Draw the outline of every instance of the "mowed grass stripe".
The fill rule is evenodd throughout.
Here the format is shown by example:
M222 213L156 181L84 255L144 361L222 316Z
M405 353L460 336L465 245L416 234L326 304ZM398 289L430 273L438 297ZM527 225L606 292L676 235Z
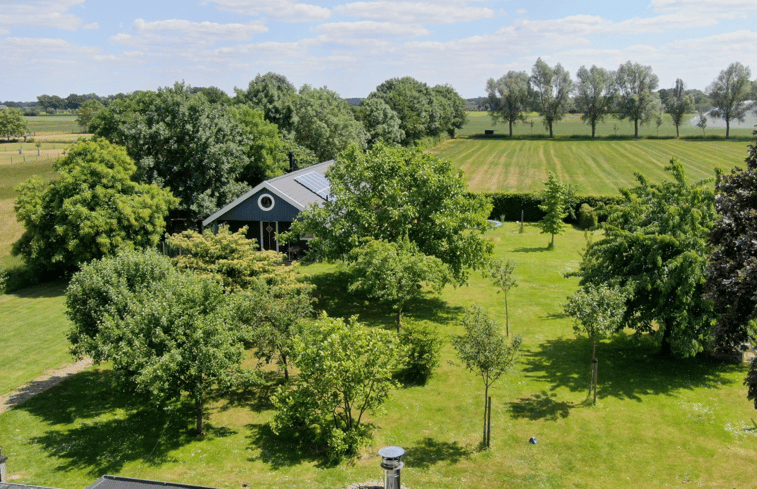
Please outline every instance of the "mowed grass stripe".
M431 150L433 154L448 159L465 172L469 187L472 191L483 192L509 191L518 192L541 191L549 171L553 171L563 182L575 184L579 193L589 195L603 195L617 193L619 187L633 187L636 183L634 175L637 171L653 183L669 177L665 169L672 156L677 156L684 166L691 181L713 178L716 166L728 171L735 166L742 166L747 153L747 144L743 141L677 140L642 139L638 140L602 140L462 139L448 142Z

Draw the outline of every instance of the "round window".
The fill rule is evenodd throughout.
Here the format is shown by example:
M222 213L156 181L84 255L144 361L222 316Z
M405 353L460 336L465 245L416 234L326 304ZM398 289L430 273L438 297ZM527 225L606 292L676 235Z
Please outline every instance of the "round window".
M258 200L258 204L262 211L269 211L273 208L275 203L273 197L269 194L262 194Z

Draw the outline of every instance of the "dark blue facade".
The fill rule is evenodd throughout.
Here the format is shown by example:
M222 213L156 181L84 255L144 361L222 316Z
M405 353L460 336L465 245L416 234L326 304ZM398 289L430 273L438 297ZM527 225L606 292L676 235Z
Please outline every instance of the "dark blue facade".
M273 222L291 222L295 220L300 211L295 207L280 197L266 189L263 189L258 192L215 220L218 222L231 221L241 221L250 222L254 221ZM272 199L273 205L269 210L265 210L265 206L261 207L260 202L261 197L266 194Z

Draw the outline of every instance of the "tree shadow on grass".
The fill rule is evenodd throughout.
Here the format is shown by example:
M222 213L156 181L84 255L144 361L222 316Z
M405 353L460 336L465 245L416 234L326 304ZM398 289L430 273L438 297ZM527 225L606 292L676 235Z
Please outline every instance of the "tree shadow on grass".
M557 400L557 395L553 393L543 392L534 394L529 397L524 397L509 403L512 417L516 419L527 419L532 421L541 420L545 420L554 421L568 417L572 408L577 407L573 403Z
M600 343L597 348L598 366L598 398L611 398L643 401L642 395L673 395L682 390L690 390L701 387L712 388L733 382L727 374L744 369L740 366L714 360L701 356L684 359L661 358L658 354L659 347L648 337L637 339L625 334L620 334ZM565 387L572 392L588 393L591 361L591 342L586 338L559 338L545 341L538 346L536 351L523 352L523 374L551 385L550 391Z
M51 389L34 397L17 408L44 420L53 428L31 438L31 442L44 450L52 458L57 458L60 463L56 469L64 471L81 470L94 477L98 477L105 473L118 473L127 462L140 461L152 465L159 465L171 460L168 453L186 444L203 439L193 435L194 411L192 402L177 403L169 410L144 407L142 399L138 400L120 389L113 373L94 370L81 373ZM228 430L215 428L209 422L206 426L207 437L228 436Z
M269 398L275 393L277 387L284 382L283 375L276 371L262 372L263 380L261 384L250 385L244 388L232 390L215 389L208 394L206 404L216 403L220 403L218 410L223 412L236 408L241 408L250 409L256 412L260 412L274 408Z
M396 313L389 304L379 302L361 293L351 292L347 289L352 275L345 270L336 270L307 276L306 280L316 286L314 296L316 309L325 311L330 317L346 317L357 315L362 323L371 326L383 326L391 329L396 326ZM402 318L422 320L427 320L440 323L448 323L455 320L464 312L463 308L451 306L437 296L429 294L424 297L410 301L405 305Z
M443 462L452 465L457 463L464 459L468 459L473 453L471 449L459 445L457 441L452 442L438 441L430 437L425 437L419 444L408 447L403 461L410 467L421 469L427 469L436 464Z
M517 248L512 251L515 253L526 253L543 252L547 252L552 250L547 246L543 246L545 247L541 247Z

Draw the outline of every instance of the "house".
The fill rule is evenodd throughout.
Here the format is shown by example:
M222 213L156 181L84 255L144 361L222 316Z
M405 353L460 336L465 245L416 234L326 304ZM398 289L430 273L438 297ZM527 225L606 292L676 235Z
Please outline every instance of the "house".
M213 228L223 224L227 224L232 231L236 231L244 226L248 226L247 236L258 240L261 249L287 253L296 252L302 245L291 247L285 245L276 240L279 234L288 231L300 212L311 204L323 205L330 197L330 185L325 176L326 171L335 161L330 160L285 174L265 181L202 221L203 228Z

